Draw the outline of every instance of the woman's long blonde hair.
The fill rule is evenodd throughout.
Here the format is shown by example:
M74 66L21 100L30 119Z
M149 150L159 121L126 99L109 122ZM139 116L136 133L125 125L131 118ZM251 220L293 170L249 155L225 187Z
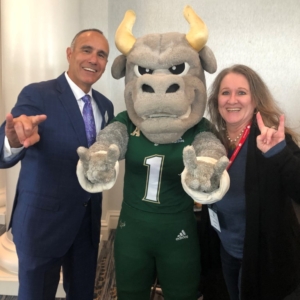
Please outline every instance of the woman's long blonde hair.
M260 112L266 126L270 127L274 126L278 128L279 118L283 113L276 103L267 86L258 74L250 68L244 65L237 64L231 67L223 69L216 77L210 89L208 100L208 109L211 121L216 127L223 143L228 146L228 142L226 136L226 125L219 112L218 107L218 96L221 83L225 76L230 73L234 73L242 75L246 78L249 84L252 101L254 102L256 109L254 110ZM293 139L297 142L299 137L298 134L288 127L285 127L285 132L291 135Z

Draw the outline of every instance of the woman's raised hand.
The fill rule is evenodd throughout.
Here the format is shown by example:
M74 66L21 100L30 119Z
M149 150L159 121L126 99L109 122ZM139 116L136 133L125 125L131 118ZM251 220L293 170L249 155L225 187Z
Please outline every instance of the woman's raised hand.
M256 116L257 122L259 128L261 133L257 138L257 147L264 153L266 152L279 143L285 139L284 121L284 115L281 115L279 119L279 124L277 129L272 127L271 128L266 126L265 125L262 118L260 113L258 112Z

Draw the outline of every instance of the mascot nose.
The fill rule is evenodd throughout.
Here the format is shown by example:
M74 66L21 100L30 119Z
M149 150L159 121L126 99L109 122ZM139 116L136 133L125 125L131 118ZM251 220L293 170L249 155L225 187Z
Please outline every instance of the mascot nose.
M143 84L142 87L143 92L151 93L155 93L154 89L150 86L146 84Z
M179 90L179 85L177 84L174 84L170 85L166 92L167 93L173 93L177 92L178 88Z
M178 91L179 87L179 85L177 84L173 84L171 85L170 85L166 91L166 93L174 93ZM142 87L143 92L150 93L155 93L154 89L149 85L145 84L143 84Z

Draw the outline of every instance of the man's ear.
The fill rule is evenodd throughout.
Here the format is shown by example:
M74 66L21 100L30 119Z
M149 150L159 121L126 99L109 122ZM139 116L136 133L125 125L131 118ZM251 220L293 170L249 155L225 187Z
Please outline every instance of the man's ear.
M68 47L66 50L67 59L69 62L70 58L70 57L72 53L72 51L71 47Z

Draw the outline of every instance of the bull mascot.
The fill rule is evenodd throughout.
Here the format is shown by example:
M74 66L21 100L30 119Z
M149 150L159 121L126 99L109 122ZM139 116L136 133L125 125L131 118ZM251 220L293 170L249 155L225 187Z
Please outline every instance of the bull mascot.
M200 252L195 219L193 211L194 201L206 204L220 200L228 189L229 181L226 169L228 162L225 149L220 142L211 132L212 127L208 120L203 117L207 98L204 70L210 73L216 72L216 60L211 50L205 45L208 35L206 26L190 6L185 6L184 15L190 26L190 32L186 34L177 33L151 34L136 38L131 34L135 19L135 12L128 10L115 35L116 46L122 54L115 59L112 68L112 75L116 80L125 76L125 101L127 110L118 114L115 118L97 137L97 141L88 149L82 147L78 148L79 159L77 170L78 178L83 188L92 193L108 189L114 185L118 174L118 160L125 159L125 170L123 200L114 246L118 300L140 300L149 299L152 284L158 277L165 300L196 300L200 278Z

